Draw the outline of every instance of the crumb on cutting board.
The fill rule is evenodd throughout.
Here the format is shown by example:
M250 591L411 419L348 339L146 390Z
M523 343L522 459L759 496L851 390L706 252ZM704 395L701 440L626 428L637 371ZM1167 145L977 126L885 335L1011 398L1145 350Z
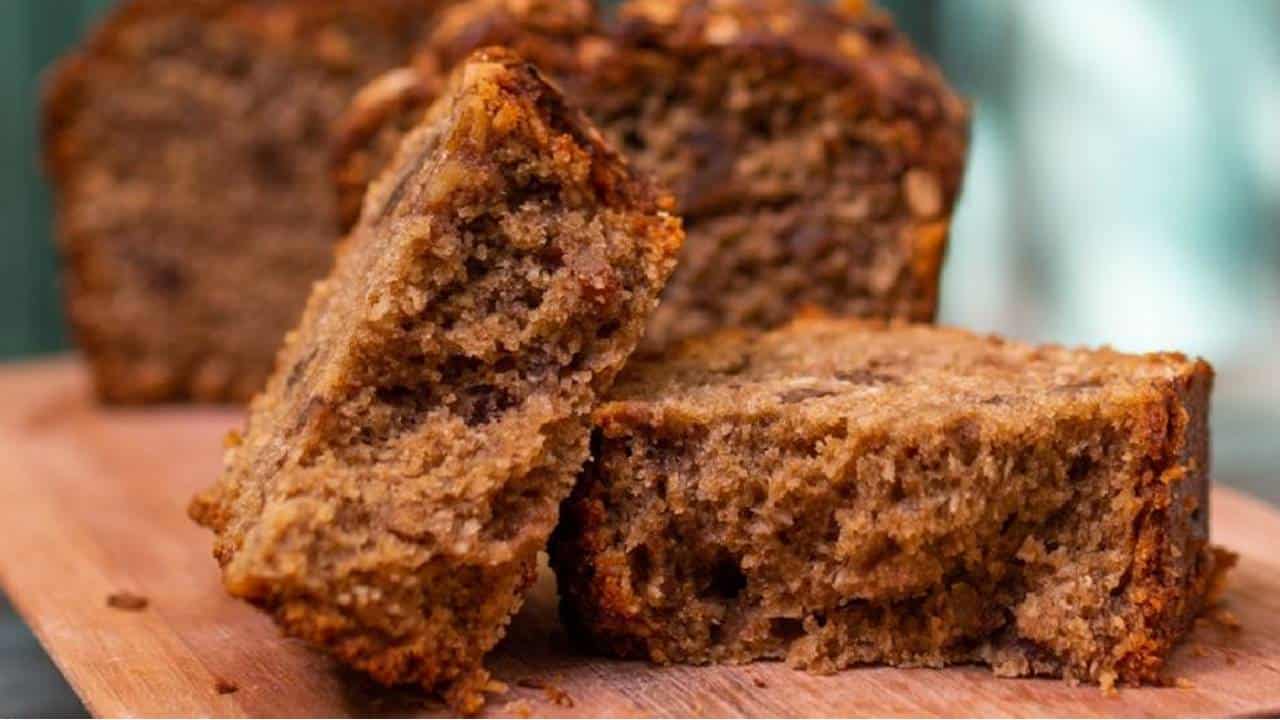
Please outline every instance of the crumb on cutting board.
M1216 608L1211 615L1211 619L1220 626L1230 631L1237 632L1242 629L1242 624L1236 615L1229 610L1222 608Z
M532 676L527 676L515 681L518 687L537 690L542 690L548 702L563 707L575 707L575 702L569 693L551 681Z
M502 712L521 718L528 718L532 717L532 709L528 702L524 700L516 700L505 704L502 708Z
M1109 670L1105 670L1099 674L1098 680L1100 689L1103 695L1107 697L1115 697L1119 695L1117 684L1118 676L1116 672Z
M140 611L146 609L149 604L149 600L144 596L129 592L117 592L109 595L106 600L107 606L114 609L129 611Z
M544 689L544 693L548 701L556 705L563 707L570 708L575 706L575 702L570 694L558 686L553 684L548 684Z

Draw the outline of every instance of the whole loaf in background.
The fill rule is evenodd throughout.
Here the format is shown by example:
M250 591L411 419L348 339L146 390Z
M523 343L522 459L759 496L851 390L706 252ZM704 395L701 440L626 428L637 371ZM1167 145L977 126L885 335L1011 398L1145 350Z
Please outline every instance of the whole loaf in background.
M296 322L312 283L328 271L337 239L336 209L327 173L331 126L359 87L376 75L405 62L422 40L444 0L129 0L118 5L75 53L62 60L49 78L44 109L45 161L54 186L66 305L74 335L89 364L99 396L111 402L244 401L263 386L285 332Z
M509 44L545 68L640 169L653 173L674 193L689 236L676 272L649 327L644 349L653 352L682 339L724 326L770 328L787 321L800 307L817 306L839 315L931 321L936 314L939 277L967 150L969 114L966 104L881 11L861 3L830 4L803 0L633 0L622 4L612 25L601 24L591 3L555 3L548 0L474 0L448 10L412 66L386 74L362 91L342 121L336 145L334 175L347 224L357 218L364 189L394 150L397 138L435 92L443 72L475 46Z

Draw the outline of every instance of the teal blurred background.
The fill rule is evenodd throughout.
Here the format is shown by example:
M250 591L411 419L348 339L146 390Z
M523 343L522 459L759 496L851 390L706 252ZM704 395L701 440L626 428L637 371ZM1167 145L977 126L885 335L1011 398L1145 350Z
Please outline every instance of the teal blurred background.
M976 102L973 144L965 190L955 221L943 292L943 322L1030 339L1080 344L1111 344L1126 350L1179 349L1208 357L1219 371L1214 410L1216 479L1280 501L1280 229L1280 3L1273 0L965 0L884 0L910 35L941 64L950 80ZM39 75L49 62L75 41L110 0L0 0L0 228L0 360L55 352L69 347L60 308L50 233L49 193L39 174L36 137ZM82 708L0 601L0 715L83 715Z
M0 98L4 98L0 113L0 223L3 240L0 244L0 358L48 352L65 347L67 342L56 284L55 262L51 239L50 196L38 170L38 104L40 74L49 63L77 40L92 21L109 4L109 0L0 0Z

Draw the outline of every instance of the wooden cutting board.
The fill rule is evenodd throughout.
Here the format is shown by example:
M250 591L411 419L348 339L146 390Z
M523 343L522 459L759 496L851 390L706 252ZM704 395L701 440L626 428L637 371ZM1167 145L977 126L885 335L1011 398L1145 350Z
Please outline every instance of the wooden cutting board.
M186 519L185 506L192 493L215 479L223 434L241 419L237 410L184 409L104 410L91 403L82 367L69 358L35 364L0 366L0 578L9 596L92 713L108 716L267 715L275 716L440 715L446 709L410 690L384 691L278 634L266 617L223 594L209 553L211 537ZM1242 554L1223 606L1239 619L1241 630L1203 621L1168 668L1180 687L1122 689L1115 695L1050 680L998 680L979 667L936 670L859 669L817 678L771 663L742 667L659 667L580 656L570 649L556 622L554 587L546 573L489 665L512 688L489 703L488 713L573 716L1080 715L1269 715L1280 709L1280 513L1261 502L1221 488L1212 497L1214 540ZM106 597L117 592L135 593L150 601L140 612L109 608Z

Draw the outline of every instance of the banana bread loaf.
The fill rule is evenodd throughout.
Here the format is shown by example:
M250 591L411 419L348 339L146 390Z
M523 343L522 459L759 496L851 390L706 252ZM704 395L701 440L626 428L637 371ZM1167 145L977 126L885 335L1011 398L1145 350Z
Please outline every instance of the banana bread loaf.
M246 400L263 385L285 331L296 323L311 284L327 272L336 240L334 201L327 173L331 127L356 90L376 75L404 63L421 41L440 0L128 0L115 9L79 52L60 63L49 84L45 107L46 164L55 185L67 311L102 398L114 402Z
M772 327L786 321L799 306L817 305L841 315L932 320L951 213L959 189L967 143L968 110L934 67L917 53L883 14L850 1L834 6L800 0L632 0L621 5L617 25L607 30L568 7L554 24L539 0L476 0L458 7L431 37L418 65L418 82L405 75L351 111L334 167L345 206L358 206L361 188L388 154L398 113L415 113L433 84L430 67L445 66L470 44L497 41L541 48L538 59L620 148L674 191L689 236L680 262L645 338L647 351L722 326Z
M865 663L935 666L982 661L1004 676L1049 675L1102 683L1155 681L1167 653L1197 613L1215 562L1207 544L1209 365L1172 354L1142 356L1026 345L953 330L807 317L771 333L725 332L674 350L659 361L632 361L595 417L592 458L565 508L551 546L567 623L605 652L661 662L739 662L772 657L821 673Z
M501 49L481 52L458 67L447 91L406 139L391 171L371 189L372 208L341 247L333 274L315 287L299 328L289 336L267 390L254 401L246 432L233 438L220 483L192 502L191 515L217 533L215 550L228 591L270 612L282 627L385 683L411 682L444 692L458 710L475 710L486 679L481 663L518 607L569 489L587 454L589 412L634 348L678 252L682 234L666 200L632 174L579 112L570 109L530 66Z

